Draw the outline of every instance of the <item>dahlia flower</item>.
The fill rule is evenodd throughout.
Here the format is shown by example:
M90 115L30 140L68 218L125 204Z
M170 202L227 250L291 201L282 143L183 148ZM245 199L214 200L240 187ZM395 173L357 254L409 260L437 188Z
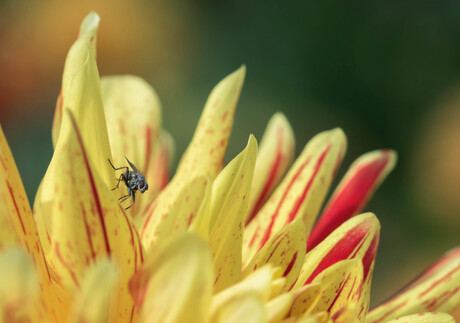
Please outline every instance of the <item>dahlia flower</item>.
M346 138L341 128L324 131L310 140L294 163L294 135L286 118L280 112L274 115L267 126L259 148L254 136L250 135L246 148L223 168L223 161L237 103L245 75L244 66L223 79L211 92L194 135L173 177L168 179L173 150L173 139L161 126L160 103L154 90L142 79L132 76L99 77L96 62L96 34L100 18L93 11L83 20L78 37L67 55L52 130L54 154L36 195L32 212L5 136L0 130L0 317L7 322L362 322L454 322L449 314L460 305L460 248L449 252L419 277L388 301L369 312L370 285L379 240L380 224L373 213L360 214L374 191L396 164L396 153L390 150L378 150L365 154L353 163L321 212L321 207L346 150ZM145 176L150 189L138 197L133 207L127 210L118 200L128 189L123 183L114 191L119 173L115 173L108 160L118 167L125 165L126 155Z

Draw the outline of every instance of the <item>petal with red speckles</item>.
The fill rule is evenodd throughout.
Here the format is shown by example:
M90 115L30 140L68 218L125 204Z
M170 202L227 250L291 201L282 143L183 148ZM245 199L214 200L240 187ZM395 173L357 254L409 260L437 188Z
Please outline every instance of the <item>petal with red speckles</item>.
M154 202L153 207L153 212L149 213L144 224L140 231L140 235L141 239L144 244L153 243L163 240L167 240L180 233L187 231L195 218L199 210L205 195L209 183L209 179L203 176L199 176L190 180L190 182L182 186L175 198L165 205L160 203ZM149 225L151 222L158 223L156 226Z
M294 156L295 142L293 131L287 119L282 113L278 112L271 118L263 135L260 145L255 168L250 200L249 201L248 214L246 219L246 223L250 222L266 201L292 163L292 160Z
M432 312L436 311L449 313L455 310L460 304L460 247L457 247L446 254L418 277L415 281L411 283L400 292L386 302L369 312L365 322L382 322L405 315L409 315L421 312Z
M249 224L245 232L243 252L243 258L245 263L249 262L252 258L265 244L272 236L297 217L303 219L308 233L327 193L335 170L342 159L346 144L346 139L342 129L335 129L323 132L312 138L281 183L261 210Z
M152 216L156 209L166 209L170 203L175 200L183 185L190 181L190 180L199 176L209 177L212 181L221 170L228 141L233 123L233 118L239 96L245 75L245 67L243 66L225 78L213 89L207 101L193 138L182 158L180 162L176 173L172 180L158 196L155 201L144 211L140 220L142 230L155 231L162 217ZM143 239L143 244L146 249L150 248L154 240L154 236L147 239ZM185 210L188 213L194 210Z
M256 159L257 151L257 143L255 137L250 135L246 148L225 167L215 180L213 184L212 195L210 209L210 226L209 244L211 248L216 277L214 284L215 291L220 291L225 288L238 281L240 277L242 269L242 263L241 254L245 216L247 209L250 191Z
M88 154L77 124L70 111L66 109L63 119L60 137L48 170L43 181L43 187L52 188L52 198L48 200L42 197L41 205L45 206L50 215L50 228L49 232L51 249L46 256L48 262L55 272L57 281L71 292L81 288L82 280L89 265L102 258L110 257L116 261L120 268L120 287L115 294L117 311L111 315L111 322L129 318L134 304L127 290L128 280L141 264L143 257L143 251L138 237L131 220L110 190L104 183ZM106 168L110 168L107 162Z
M301 218L297 218L280 231L277 235L274 235L256 255L243 271L243 276L245 276L251 272L267 263L279 268L283 271L283 276L286 278L284 290L288 290L296 281L304 260L305 254L305 244L306 238L305 227Z
M352 164L331 198L314 228L308 238L307 249L311 250L334 230L344 222L353 216L359 214L363 209L373 193L394 167L396 163L396 152L389 150L378 150L365 154L360 157Z
M146 205L146 200L154 198L150 194L158 194L154 181L161 178L158 173L149 174L153 158L153 151L158 139L161 125L161 107L159 98L153 88L145 81L139 77L128 75L119 76L101 77L101 83L102 95L113 161L113 164L119 167L127 165L125 155L145 177L150 188L139 197L136 204L130 209L130 213L134 215ZM128 190L124 188L122 194Z
M56 284L52 280L52 272L49 268L45 260L44 252L24 188L12 154L1 127L0 128L0 235L0 249L15 246L20 246L32 256L38 275L40 285L43 289L41 302L50 319L56 321L63 320L67 315L69 303L68 295Z
M341 260L329 267L316 276L312 283L319 283L321 287L321 295L318 301L311 311L313 313L327 311L333 319L335 317L343 316L345 310L352 313L353 321L359 321L357 310L360 305L363 283L363 270L362 263L359 259Z

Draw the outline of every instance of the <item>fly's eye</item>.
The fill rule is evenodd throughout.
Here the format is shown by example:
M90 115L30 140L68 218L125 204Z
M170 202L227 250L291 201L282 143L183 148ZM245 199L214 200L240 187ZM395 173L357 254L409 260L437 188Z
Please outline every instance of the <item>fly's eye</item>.
M143 181L141 180L138 185L138 189L141 190L145 189L146 185L145 181Z

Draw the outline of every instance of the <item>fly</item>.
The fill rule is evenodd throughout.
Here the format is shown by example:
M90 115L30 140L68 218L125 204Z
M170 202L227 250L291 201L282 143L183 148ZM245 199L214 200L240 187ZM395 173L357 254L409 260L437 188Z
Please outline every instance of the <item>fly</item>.
M125 157L128 163L132 170L133 171L129 170L129 166L124 166L115 168L109 158L108 160L114 171L125 169L126 171L121 174L118 179L117 185L112 189L112 191L118 188L121 181L125 183L128 189L128 193L120 198L119 199L120 203L122 203L131 197L132 197L132 204L124 209L126 210L130 208L130 207L134 205L135 199L135 192L139 190L142 194L149 188L144 176L139 172L139 170Z

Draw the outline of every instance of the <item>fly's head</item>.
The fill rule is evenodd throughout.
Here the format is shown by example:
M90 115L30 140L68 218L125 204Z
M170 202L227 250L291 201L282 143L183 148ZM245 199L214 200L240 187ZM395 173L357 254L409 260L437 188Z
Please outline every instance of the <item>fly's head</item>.
M143 175L139 173L138 174L138 178L137 189L142 193L143 193L148 190L148 184L145 179Z

